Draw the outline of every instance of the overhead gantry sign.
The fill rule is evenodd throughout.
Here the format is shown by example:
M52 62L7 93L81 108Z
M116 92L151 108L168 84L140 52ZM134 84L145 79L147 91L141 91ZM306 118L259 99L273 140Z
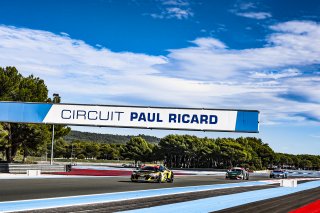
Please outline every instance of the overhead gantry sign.
M0 102L0 122L29 123L61 124L72 125L98 126L111 127L141 128L152 129L165 129L188 130L211 131L244 132L256 133L259 132L259 111L253 110L238 110L216 109L184 108L154 107L127 106L105 105L91 105L69 104L35 103L19 102Z

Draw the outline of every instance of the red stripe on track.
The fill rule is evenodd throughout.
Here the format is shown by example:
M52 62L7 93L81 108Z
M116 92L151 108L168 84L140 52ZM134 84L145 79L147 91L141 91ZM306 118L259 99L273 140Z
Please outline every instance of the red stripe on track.
M306 205L294 210L289 212L290 213L320 213L320 200L318 200L314 202Z

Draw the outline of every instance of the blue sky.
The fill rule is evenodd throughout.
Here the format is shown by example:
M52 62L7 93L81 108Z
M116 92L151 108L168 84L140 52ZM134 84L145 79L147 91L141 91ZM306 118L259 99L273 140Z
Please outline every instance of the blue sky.
M144 134L162 136L173 133L213 137L229 137L252 136L260 137L277 152L320 154L320 3L316 0L267 0L263 1L155 0L86 0L46 0L0 0L0 66L16 66L23 75L35 74L45 80L51 93L59 93L65 103L107 104L184 107L257 109L261 111L260 134L170 131L77 127L73 129L86 131L121 134Z

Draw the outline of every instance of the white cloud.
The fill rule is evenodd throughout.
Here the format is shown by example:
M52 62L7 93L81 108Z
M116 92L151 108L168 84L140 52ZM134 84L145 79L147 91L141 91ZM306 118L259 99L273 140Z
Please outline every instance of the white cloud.
M237 12L239 13L234 13L237 15L243 17L255 19L261 20L264 19L270 18L273 16L269 13L265 12Z
M66 92L69 98L73 96L81 98L84 94L88 95L97 96L104 95L102 96L115 95L111 91L106 93L109 87L116 82L126 81L133 76L155 74L159 72L151 67L158 64L166 63L165 57L159 56L150 56L143 54L136 54L128 52L116 53L104 48L98 49L88 45L81 41L43 31L0 26L0 62L1 66L17 66L18 69L25 74L30 74L32 73L45 79L48 84L51 91L61 93ZM122 79L125 75L127 79Z
M261 11L264 5L261 5L261 2L244 2L240 3L237 3L233 5L233 9L230 10L230 12L238 16L254 19L260 20L267 19L272 17L272 14L268 12L265 12ZM260 11L258 11L259 9ZM253 10L255 11L252 11Z
M226 48L226 45L220 41L216 39L212 38L198 38L195 40L191 42L195 44L199 47L206 48L213 48L222 49Z
M320 53L320 27L317 23L300 22L301 27L305 27L308 31L301 34L296 34L296 29L289 31L291 26L295 24L288 22L275 25L270 28L275 29L281 29L282 31L278 31L272 34L268 37L266 46L261 48L244 49L240 50L227 49L223 43L215 39L207 38L196 39L194 43L198 44L198 46L171 50L168 57L170 61L170 65L175 70L171 73L177 76L182 77L186 76L188 78L202 80L220 80L233 78L246 77L254 72L259 73L268 70L276 69L280 71L285 68L290 67L311 65L320 63L320 58L318 57ZM217 45L213 46L207 45L205 49L203 45L212 43L216 44L219 43L220 48L216 48ZM201 70L201 74L199 76L199 70ZM187 71L188 75L185 74Z
M183 9L176 7L172 7L174 8L167 8L167 17L170 18L174 18L174 17L178 19L186 19L194 15L193 14L189 9Z
M161 3L164 5L179 6L188 6L189 4L189 2L188 1L180 0L166 0Z
M257 72L253 73L250 77L255 78L264 79L262 78L269 79L274 79L285 78L298 76L302 74L298 69L292 68L287 68L289 69L285 69L278 72L271 72L265 73L267 72Z
M60 32L61 35L69 37L71 36L69 34L64 32Z
M194 15L192 11L191 7L189 7L189 3L188 1L180 0L164 0L166 1L161 1L160 11L161 12L157 13L148 14L152 17L158 19L178 19L180 20L187 19L193 16Z
M199 46L172 50L168 56L170 64L165 64L161 66L167 72L177 77L215 83L220 81L224 85L228 82L233 82L233 85L239 85L249 88L250 92L241 91L241 96L230 96L230 103L227 95L220 99L215 97L216 103L220 101L226 106L241 106L251 108L261 109L264 123L277 123L281 120L289 120L293 119L297 121L315 118L320 118L320 106L313 99L320 97L316 91L320 91L320 83L312 73L315 70L305 70L306 74L293 67L303 67L320 63L320 25L313 22L292 22L281 23L270 27L277 32L270 35L267 39L266 47L238 50L228 49L220 44L220 48L216 48L216 45L203 45L205 44L218 43L216 39L211 40L207 38L195 39L202 42L194 42ZM309 79L308 75L312 76L313 82ZM290 96L281 95L290 92ZM304 93L294 94L299 91L304 91Z
M319 24L309 21L290 21L288 22L287 22L271 26L270 28L277 31L289 33L299 34L308 33L310 36L310 34L319 33Z
M187 19L193 16L193 14L190 9L183 9L176 7L169 7L164 10L159 14L153 13L155 14L150 14L152 18L166 19L170 19L175 18L180 20L185 19Z
M320 95L320 77L316 70L309 70L308 66L320 63L320 25L313 22L293 21L270 26L274 32L267 38L265 47L237 50L228 48L222 41L212 38L196 38L189 47L171 50L167 56L156 56L126 52L114 52L102 47L98 49L87 44L83 41L74 39L64 35L58 35L44 31L4 26L0 26L0 66L16 66L24 75L33 74L44 79L51 93L56 92L62 96L64 102L110 104L121 104L223 108L230 108L257 109L261 111L261 118L262 124L274 124L286 122L295 123L303 123L314 118L320 118L320 109L319 105Z
M243 10L247 10L252 8L256 8L256 5L255 4L251 2L246 2L248 3L241 3L239 6L240 9Z

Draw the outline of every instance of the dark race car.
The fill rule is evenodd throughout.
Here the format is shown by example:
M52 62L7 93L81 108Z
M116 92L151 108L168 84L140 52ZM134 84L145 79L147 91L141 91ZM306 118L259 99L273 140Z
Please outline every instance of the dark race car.
M243 168L237 167L235 167L227 171L226 175L226 179L236 179L249 180L249 175L248 171L247 171Z
M168 182L172 183L174 180L174 176L173 172L162 165L147 165L143 166L138 170L133 171L131 177L131 181L134 182L142 181L143 182L156 182L160 183L164 182Z
M270 173L270 178L286 178L288 177L288 173L284 170L278 169L274 170Z

